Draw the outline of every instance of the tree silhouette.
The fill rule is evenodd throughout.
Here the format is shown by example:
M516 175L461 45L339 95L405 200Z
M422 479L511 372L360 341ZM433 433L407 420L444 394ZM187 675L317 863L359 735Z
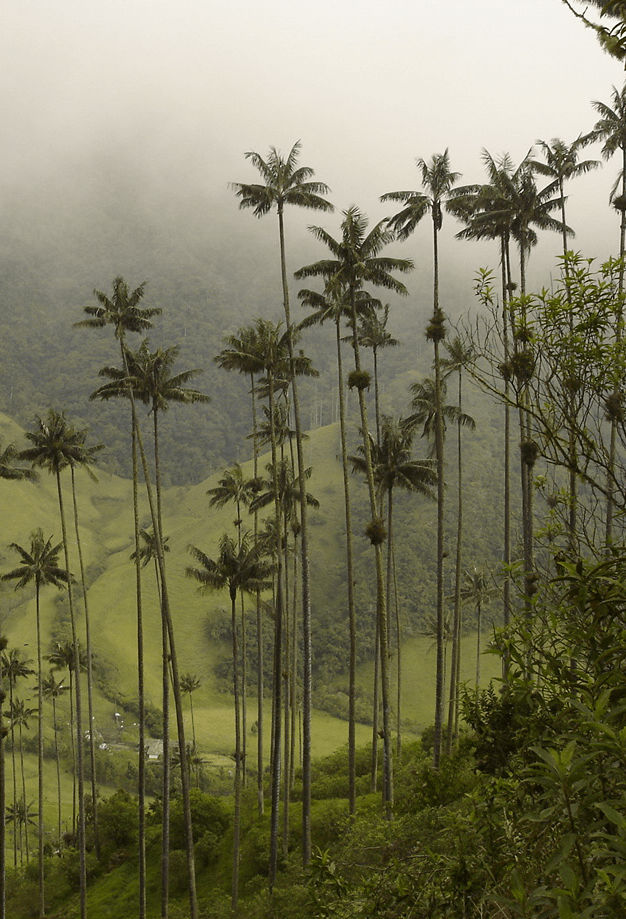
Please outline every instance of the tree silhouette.
M193 839L193 831L189 789L189 772L186 766L187 747L184 731L184 721L174 631L172 621L157 503L155 503L152 486L136 409L136 402L128 365L125 339L127 332L143 332L151 327L151 320L160 310L139 307L145 291L145 282L131 292L123 278L119 276L113 281L113 292L111 297L99 290L93 290L99 305L84 307L89 318L75 325L90 328L103 328L108 325L113 326L115 337L120 343L121 358L128 380L128 396L131 408L132 426L141 459L147 495L155 538L162 595L162 614L167 627L172 673L172 681L175 703L179 746L182 766L181 771L183 806L185 829L185 846L188 871L188 888L190 904L190 919L197 919L198 915ZM140 849L140 919L145 915L145 837L144 844ZM138 517L137 500L135 496L135 551L139 554ZM162 908L166 910L167 886L162 874ZM136 565L138 598L140 593L139 558L137 554ZM138 647L141 643L141 617L138 610ZM134 493L136 497L136 463L134 463ZM140 825L144 823L140 812ZM164 873L168 864L165 858Z
M242 208L252 208L255 216L261 217L276 208L278 218L282 290L290 368L290 381L293 397L298 474L300 484L301 566L304 674L303 679L303 811L302 848L303 864L308 864L311 853L311 702L312 678L309 557L307 505L304 483L303 431L300 416L296 362L287 275L284 223L284 209L286 205L327 212L335 209L323 196L330 192L326 184L312 180L314 173L312 167L297 166L301 144L297 140L286 158L272 146L266 159L255 152L246 153L246 157L259 172L264 184L232 183ZM270 874L270 887L274 881L273 870Z
M369 385L369 373L362 371L358 335L357 299L366 284L407 295L406 287L394 277L393 272L407 273L414 267L411 261L380 255L381 251L395 238L393 233L382 220L368 232L369 221L355 206L343 212L341 239L335 239L322 227L312 227L311 231L317 239L325 244L333 257L301 268L294 274L298 279L321 277L326 281L326 289L338 297L345 296L350 304L355 370L349 375L348 384L356 388L358 393L371 518L367 533L375 551L377 594L377 624L380 638L383 709L383 740L385 756L383 798L387 816L390 817L393 804L393 773L391 739L388 661L388 626L382 553L383 529L378 515L365 395L365 390Z
M10 546L18 555L21 562L18 566L0 577L1 581L16 581L15 589L21 589L34 582L35 587L36 605L37 679L38 706L37 710L38 720L38 872L39 894L39 915L41 919L45 916L43 794L43 691L40 598L41 587L51 585L61 588L68 584L69 575L67 571L59 566L58 556L63 544L52 545L51 538L45 539L42 529L37 529L31 535L29 549L25 548L14 542Z

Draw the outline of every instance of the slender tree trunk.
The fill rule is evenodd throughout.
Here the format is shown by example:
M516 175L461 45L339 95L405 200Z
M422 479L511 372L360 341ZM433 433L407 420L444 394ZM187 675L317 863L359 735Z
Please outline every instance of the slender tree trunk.
M129 386L128 393L131 405L133 424L137 438L137 443L142 464L147 495L155 538L162 595L162 611L167 627L171 664L171 674L175 705L181 769L183 812L185 831L185 846L188 870L188 887L190 906L190 919L198 919L198 912L196 888L192 822L190 800L190 778L188 764L188 756L185 739L184 718L178 666L167 584L163 547L158 520L158 514L152 490L150 476L137 416L133 392ZM128 369L123 340L121 344L122 356L125 370L128 376Z
M5 742L6 732L4 716L4 708L5 696L4 691L0 689L0 814L2 818L0 822L0 919L6 919L6 777ZM4 676L1 652L0 655L0 687L4 686ZM3 634L0 638L0 652L6 648L7 642Z
M13 691L13 678L10 674L9 679L10 723L11 743L12 774L13 794L13 813L14 817L13 824L13 839L14 861L14 868L17 868L17 849L18 831L19 829L17 819L17 779L15 749L15 728L14 721L12 716L14 700Z
M388 620L386 600L382 545L383 540L376 532L376 523L380 524L374 481L367 412L364 390L360 385L358 391L364 454L373 530L372 534L375 553L375 561L378 629L380 636L380 655L383 723L383 799L386 818L391 819L393 807L393 758L391 738L390 689L389 680L389 653ZM353 348L357 375L361 374L360 350L357 332L356 291L351 288L351 308L353 332Z
M161 851L161 919L167 919L169 912L170 823L171 771L170 730L170 662L167 618L164 612L158 561L155 560L155 572L161 622L162 690L163 775L162 780L162 828ZM160 541L163 546L162 505L158 426L158 407L153 403L153 432L155 456L155 477L157 512L157 523ZM144 877L145 875L145 844L144 846Z
M138 845L139 919L145 919L146 909L146 863L145 840L145 758L146 754L145 731L144 647L143 632L143 610L142 599L138 489L137 448L136 435L133 425L132 432L133 503L133 517L134 525L136 601L137 637L139 741L138 762Z
M53 723L55 746L55 755L57 778L58 821L58 847L60 851L62 840L62 802L61 775L58 742L58 733L57 716L56 699L54 695L52 696L53 716Z
M83 746L82 707L82 701L80 681L80 653L73 597L72 582L69 577L67 587L72 637L75 699L77 786L78 798L78 840L79 862L79 889L80 915L81 919L86 919L87 910L86 903L86 856ZM67 572L70 572L68 540L60 473L58 469L56 474L65 563Z
M274 392L273 375L268 372L270 431L272 466L272 485L274 496L274 507L277 540L276 551L277 556L274 635L273 670L271 764L271 796L269 889L272 894L277 874L281 769L282 662L283 626L283 554L280 523L281 517L274 412Z
M26 789L23 748L23 728L21 720L19 726L19 746L22 788L22 816L24 828L24 840L27 864L29 863L30 857L28 835L28 817Z
M510 521L510 495L511 491L510 462L510 386L509 377L507 372L504 384L505 409L504 426L504 499L503 544L503 563L505 571L503 588L504 618L505 629L509 625L511 608L510 593L511 581L509 572L511 560ZM511 287L511 280L510 263L508 242L503 235L501 242L502 279L502 311L504 354L505 365L508 366L509 358L509 294ZM506 655L503 659L503 679L508 679L508 660Z
M442 746L444 691L444 582L444 505L445 493L444 470L444 443L442 401L442 380L439 345L445 336L444 317L439 305L438 219L438 215L433 202L433 264L434 268L433 297L433 317L427 336L432 340L434 348L435 400L435 440L437 471L437 580L436 599L437 633L436 698L433 760L435 768L439 767Z
M454 726L456 722L456 710L458 703L459 686L457 679L458 664L461 650L460 612L461 608L462 539L463 529L462 455L461 421L462 405L462 374L459 368L458 391L458 399L459 419L457 425L457 457L458 479L457 506L457 531L455 565L454 615L453 620L451 667L446 752L451 755L454 737Z
M357 653L356 636L356 611L354 593L354 581L353 544L346 428L346 418L341 339L340 314L335 321L336 331L337 363L340 429L346 536L346 566L350 646L349 673L348 761L349 811L352 816L356 811L356 741L355 736L356 714L356 657Z
M231 899L231 906L233 913L237 910L239 887L240 820L241 808L241 759L242 753L241 734L240 692L238 666L239 652L238 646L236 604L237 593L236 588L231 588L231 618L232 640L235 731L235 783L234 787L233 864Z
M43 740L43 700L40 605L40 583L37 575L36 588L36 632L38 685L37 690L38 712L38 843L38 876L39 898L39 919L45 919L45 887L44 864L44 831L43 808L44 797L43 772L44 749ZM4 816L4 808L0 813Z
M476 691L480 688L481 669L480 665L481 661L481 642L482 620L482 606L480 602L477 603L477 634L476 657Z
M312 678L311 669L312 661L309 556L308 525L305 474L298 390L295 371L286 265L283 212L282 205L278 206L281 267L285 317L288 334L287 339L291 371L291 383L292 387L300 495L301 551L303 658L303 734L302 851L303 865L308 865L311 853L311 708Z
M286 513L283 513L283 531L282 536L285 548L285 612L283 626L283 665L280 678L284 681L283 690L283 711L282 715L284 719L283 738L284 745L283 764L282 854L285 858L288 854L289 838L290 785L291 761L290 757L291 749L290 727L291 681L290 677L291 673L290 584L288 566L288 534ZM295 593L296 587L295 582L293 588Z
M375 636L374 659L372 715L372 744L370 774L370 789L373 794L377 789L379 754L379 744L380 698L380 633L378 619L376 615L375 628Z
M388 494L388 547L387 580L388 585L387 600L387 608L391 610L391 587L393 583L393 593L395 604L396 645L397 661L396 728L396 757L399 765L401 761L402 743L402 707L401 703L402 683L402 640L395 563L395 546L393 530L393 489L390 488Z
M93 671L90 621L85 571L79 527L78 508L76 493L75 470L74 466L70 464L74 521L77 548L79 563L85 619L85 631L87 662L87 679L89 730L89 744L94 842L96 857L100 860L100 848L98 818L98 807L96 783L95 748L93 701Z
M264 764L264 713L263 709L264 701L264 670L263 623L260 591L256 590L257 660L257 804L259 816L264 813L264 784L263 780ZM251 374L251 390L253 433L253 474L256 481L258 477L258 449L256 400L254 374ZM258 513L255 509L254 518L254 539L256 544L258 537Z
M613 541L613 523L615 480L615 466L617 450L616 436L617 422L616 417L611 417L610 443L606 485L607 489L607 500L605 538L606 548L610 547ZM624 260L626 252L626 208L622 208L620 224L620 257L621 263L618 276L618 286L619 304L616 319L616 340L620 340L622 336L622 312L621 297L624 287ZM621 195L623 201L626 197L626 145L622 149L622 176ZM616 391L616 395L619 396L619 387Z

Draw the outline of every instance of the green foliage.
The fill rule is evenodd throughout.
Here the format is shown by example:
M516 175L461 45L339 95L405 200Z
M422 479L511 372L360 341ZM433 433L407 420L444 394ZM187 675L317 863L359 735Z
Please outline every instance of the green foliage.
M202 792L198 789L190 789L190 801L195 844L203 841L202 850L205 858L212 858L231 821L230 809L224 800ZM184 824L182 798L178 796L171 800L170 825L170 840L172 849L184 849Z
M136 844L137 840L138 803L136 798L127 791L119 790L113 795L99 803L98 815L100 839L103 850L110 852L122 850L129 854Z

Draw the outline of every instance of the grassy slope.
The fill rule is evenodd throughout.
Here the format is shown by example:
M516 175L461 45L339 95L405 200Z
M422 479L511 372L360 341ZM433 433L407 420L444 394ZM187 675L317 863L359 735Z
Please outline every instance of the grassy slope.
M97 484L79 471L78 480L82 541L89 577L89 595L93 648L100 676L107 683L109 699L98 690L95 699L96 723L106 738L114 731L114 712L136 696L136 670L135 583L129 557L133 549L131 485L128 481L101 472ZM164 491L165 529L171 549L167 561L180 670L198 675L203 683L193 696L198 747L207 755L228 756L234 747L231 697L218 691L213 674L213 664L230 652L225 645L207 640L204 628L206 618L228 606L227 594L201 594L183 572L189 561L187 546L195 543L210 555L215 554L221 534L231 528L235 509L210 510L206 493L221 477L221 472L190 488L177 487ZM307 488L320 499L321 509L311 511L311 573L318 604L333 594L333 583L320 590L318 582L330 572L341 572L343 517L337 424L312 431L305 453L314 470ZM0 561L3 571L13 564L13 553L3 547L13 540L26 545L32 529L40 525L46 534L60 540L55 481L45 473L36 484L0 481L0 503L3 525ZM418 730L432 721L434 661L429 639L413 638L406 642L404 654L404 717L407 728ZM3 625L11 647L22 648L34 660L34 597L3 586L0 596ZM144 590L146 689L148 703L160 707L160 625L153 572L148 570ZM313 722L313 742L316 755L324 755L347 742L346 722L316 712ZM45 649L49 648L53 636L69 632L67 624L59 626L59 594L51 587L43 595L42 622ZM3 443L22 440L21 430L4 416L0 416L0 437ZM365 697L371 684L371 664L360 667L359 683ZM132 718L126 718L125 736L130 741L136 739ZM367 743L371 729L359 726L357 742ZM466 654L467 678L473 675L472 651ZM140 511L143 525L150 524L146 502ZM254 721L254 699L249 699L250 724ZM251 463L244 465L244 473L252 475ZM66 511L71 512L68 490ZM46 732L52 737L50 722ZM489 672L487 661L482 670Z

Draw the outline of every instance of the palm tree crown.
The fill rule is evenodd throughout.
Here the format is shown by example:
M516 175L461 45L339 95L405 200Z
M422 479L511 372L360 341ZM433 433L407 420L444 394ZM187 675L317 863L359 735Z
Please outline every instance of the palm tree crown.
M117 276L113 283L113 293L110 298L103 292L99 290L92 291L100 305L84 307L84 311L90 318L75 323L75 327L103 328L107 325L113 325L116 339L123 340L126 332L143 332L150 328L152 324L150 320L154 317L161 314L161 310L157 308L142 308L138 305L144 296L146 283L144 282L131 292L123 277Z
M434 154L428 163L422 158L416 159L416 164L421 173L423 187L427 193L415 191L400 191L387 193L381 196L381 201L391 201L404 203L404 207L389 220L390 227L397 232L399 238L404 239L411 235L426 213L431 213L435 230L441 229L443 218L442 204L450 194L454 185L461 174L450 169L449 153L447 148L443 154Z
M309 228L315 237L329 248L334 258L321 260L295 272L295 278L321 277L326 279L327 290L336 291L347 290L356 295L366 283L389 290L401 295L407 295L406 286L392 275L393 270L408 274L414 267L414 261L379 255L385 246L394 240L395 234L389 227L386 220L382 220L368 232L369 219L356 207L352 206L343 212L341 239L335 239L323 228L315 226Z
M15 589L20 589L33 581L38 589L43 585L50 584L60 588L67 582L69 575L67 571L59 565L58 556L62 547L62 543L53 546L51 538L45 539L42 529L38 529L31 533L29 550L15 543L11 543L9 547L15 551L20 557L20 565L0 577L2 581L16 581Z
M296 141L286 158L274 147L271 147L266 160L253 150L244 154L259 172L265 184L231 183L240 201L240 208L252 208L255 216L262 217L271 211L275 205L282 214L285 203L322 211L334 211L333 205L321 196L328 194L330 190L324 183L312 180L315 171L309 167L296 167L302 142Z
M26 438L34 445L19 452L19 458L27 461L56 475L68 467L83 466L87 469L89 463L93 462L96 453L103 449L103 445L85 447L86 430L79 431L68 424L64 413L49 409L45 420L36 415L36 431L26 433Z

